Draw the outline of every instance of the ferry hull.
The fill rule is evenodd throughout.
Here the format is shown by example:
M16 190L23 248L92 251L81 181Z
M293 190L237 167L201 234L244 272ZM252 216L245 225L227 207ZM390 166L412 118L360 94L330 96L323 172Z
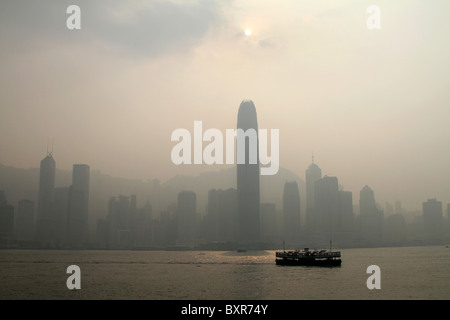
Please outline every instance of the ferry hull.
M278 265L293 266L317 266L330 267L341 266L342 263L341 259L325 259L321 260L311 259L276 259L276 264Z

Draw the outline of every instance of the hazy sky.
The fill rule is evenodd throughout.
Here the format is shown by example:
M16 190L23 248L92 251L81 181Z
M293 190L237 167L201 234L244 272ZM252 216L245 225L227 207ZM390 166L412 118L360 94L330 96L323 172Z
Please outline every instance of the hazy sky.
M280 166L291 170L302 178L314 152L316 162L325 174L337 176L344 189L352 192L355 205L362 187L367 184L374 190L376 200L382 204L399 199L409 209L420 209L422 202L435 197L446 205L450 200L450 18L450 1L392 0L248 1L134 1L100 0L94 1L0 0L0 163L22 168L37 167L46 154L47 140L53 140L55 160L59 169L71 170L73 163L87 163L94 169L116 176L146 179L157 178L163 181L177 174L193 175L205 170L220 170L222 166L173 165L169 154L176 143L170 141L171 131L184 127L193 132L194 120L202 120L204 128L235 129L238 106L244 98L253 100L257 109L259 128L280 129ZM72 3L81 7L81 30L68 30L66 9ZM378 5L381 10L381 30L369 30L366 25L368 5ZM245 35L246 28L253 30L250 36Z

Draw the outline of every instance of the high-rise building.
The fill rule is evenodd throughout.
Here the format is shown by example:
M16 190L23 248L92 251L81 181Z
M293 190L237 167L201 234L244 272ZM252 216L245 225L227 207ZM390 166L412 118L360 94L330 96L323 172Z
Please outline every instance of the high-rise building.
M240 242L247 244L254 244L260 241L260 174L259 159L258 126L256 109L253 102L249 100L244 100L240 105L238 113L237 126L237 178L237 192L239 223L239 229L240 233L239 238ZM245 140L240 136L240 132L245 134ZM240 163L240 159L244 159L243 163ZM245 141L244 148L241 144Z
M48 153L46 157L40 162L39 191L38 202L37 227L37 239L40 244L46 246L53 245L56 237L56 226L54 209L53 204L53 200L55 184L55 179L56 163L51 153Z
M405 210L403 210L401 202L398 200L396 200L395 205L395 213L398 214L402 214L404 213L403 211Z
M90 169L88 165L84 164L74 164L73 167L72 184L69 190L68 229L68 239L67 244L72 247L77 247L84 246L89 239L88 218L89 190L89 181Z
M14 228L14 208L12 205L8 205L6 199L5 192L0 190L0 244L7 245L11 243L13 238Z
M367 185L361 189L360 194L360 224L361 238L369 245L378 245L382 242L383 225L384 215L382 210L379 210L376 204L373 190Z
M6 205L7 204L6 195L4 190L0 190L0 206Z
M339 231L340 200L339 191L338 178L326 176L315 182L315 189L314 193L315 197L315 207L314 222L318 233L323 235L327 238L333 237L334 233Z
M185 245L190 246L194 245L196 239L197 229L197 219L196 196L195 192L189 191L183 191L178 194L177 203L176 215L177 231L177 244L185 246Z
M96 247L99 248L105 249L109 248L111 243L110 244L111 231L110 220L106 219L99 219L97 220L96 231Z
M432 240L442 240L444 228L443 227L443 215L442 202L435 199L428 199L428 201L423 203L423 221L425 234L427 239Z
M17 212L17 222L16 235L18 243L29 243L34 240L34 202L30 200L23 199L18 201Z
M134 229L133 233L134 243L135 246L147 246L154 243L154 226L155 224L152 217L152 207L149 201L147 201L144 207L137 209L136 201L136 197L134 195L134 200L132 196L130 207L131 215L133 215L133 211L136 210L136 216L134 219Z
M404 218L402 214L395 213L388 216L386 218L383 237L385 243L389 245L402 245L405 243L407 236L407 226Z
M315 199L314 214L312 222L315 227L315 231L312 235L314 241L321 242L325 244L331 241L343 246L350 246L353 239L354 227L354 218L352 196L352 192L341 190L340 189L337 177L325 176L315 182L314 197Z
M353 208L352 192L348 191L339 190L339 211L338 232L336 238L338 245L345 246L349 246L353 245L355 220Z
M284 186L283 195L283 210L284 240L288 242L294 242L298 241L301 233L300 205L300 197L298 185L296 181L286 182Z
M260 211L261 217L261 236L264 241L269 242L273 242L279 240L279 231L276 210L276 204L272 203L262 203Z
M57 244L60 246L64 246L67 240L68 224L69 199L69 187L59 187L54 189L54 207L56 220L57 240Z
M109 243L112 247L121 248L126 248L131 246L130 229L130 197L121 195L117 197L111 197L108 204L108 213L107 220L110 223L103 222L102 228L103 232L108 224L111 233L108 239Z
M322 177L321 169L314 163L314 157L312 164L307 168L305 173L306 193L306 220L305 222L306 230L309 234L315 230L314 223L314 210L316 202L315 201L315 185L316 181L320 180Z
M340 204L339 205L340 209L339 216L339 228L340 232L350 233L354 232L354 215L353 211L352 192L348 191L339 190L339 200ZM347 235L351 237L351 234Z
M447 216L446 214L447 220L446 229L445 234L446 232L449 237L450 235L450 203L448 204L447 205Z
M238 220L237 209L237 193L236 189L231 188L226 190L218 189L213 189L209 190L208 195L206 226L206 236L209 241L222 241L233 242L237 241Z

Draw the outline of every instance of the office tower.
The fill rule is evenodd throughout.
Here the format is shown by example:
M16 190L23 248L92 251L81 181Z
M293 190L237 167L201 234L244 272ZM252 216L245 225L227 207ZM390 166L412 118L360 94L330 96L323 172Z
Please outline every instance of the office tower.
M306 227L306 231L309 233L315 229L314 224L314 219L315 197L314 195L315 191L315 182L322 178L321 174L321 170L314 162L314 156L313 161L311 165L307 168L305 173L306 193L306 219L305 223Z
M300 235L301 231L300 210L300 198L298 186L297 181L291 182L286 182L284 186L283 195L283 223L284 227L283 230L284 235L283 237L286 242L295 242L299 240Z
M361 189L360 194L360 212L361 234L362 239L366 241L367 244L372 245L379 245L382 239L383 211L379 210L376 205L374 194L373 190L367 185Z
M447 217L446 232L449 236L450 234L450 203L448 204L447 205Z
M88 217L89 199L89 191L90 171L90 167L85 164L74 164L73 167L72 186L84 194L84 200L82 206L83 210L80 212L82 220L85 226L87 232Z
M329 239L338 231L340 208L340 201L338 179L334 177L325 176L315 182L315 189L314 193L315 201L315 216L314 222L318 233Z
M218 189L213 189L209 190L208 195L206 226L206 237L211 241L222 241L233 242L237 241L238 233L237 235L238 225L237 202L237 190L232 188L226 190Z
M89 187L89 179L90 169L88 165L82 164L73 164L72 184L69 189L68 226L68 232L67 245L74 247L80 247L85 245L89 239L88 220Z
M398 214L402 214L403 212L403 210L401 202L398 200L396 200L395 205L395 213Z
M7 245L11 243L13 238L14 226L14 208L12 205L8 205L6 200L6 196L4 191L0 191L0 245Z
M41 246L46 246L53 245L56 236L55 215L54 216L53 200L55 184L55 177L56 163L51 153L48 153L46 157L40 161L40 166L39 187L38 204L37 227L37 239Z
M177 203L176 215L177 231L177 245L183 245L192 246L196 239L197 214L196 203L196 194L191 191L183 191L178 194Z
M59 246L64 246L67 240L68 224L69 200L69 187L59 187L54 189L54 205L56 225L56 241Z
M144 207L137 209L133 209L136 205L132 203L136 200L131 200L131 214L133 214L133 211L136 210L135 224L134 237L134 244L137 246L144 246L149 245L153 243L154 230L153 229L154 225L152 217L152 207L149 201L147 201Z
M279 231L277 215L276 210L276 205L273 203L262 203L260 211L261 219L260 224L261 222L261 236L262 240L270 242L277 241L279 240Z
M111 232L110 241L111 245L116 248L126 248L131 246L130 229L130 197L121 195L116 199L116 197L111 197L108 204L108 214L107 219L109 222Z
M338 245L345 246L349 246L353 245L354 234L355 228L355 220L353 208L352 196L352 192L348 191L339 190L339 210L338 231L336 235L336 241Z
M386 217L386 219L383 238L385 243L389 245L401 245L405 243L407 235L407 227L406 222L402 214L395 213L390 215Z
M240 230L239 240L243 243L248 244L259 242L260 238L260 177L259 156L257 116L256 109L252 101L248 100L244 100L240 105L238 113L237 126L237 167L237 193ZM240 138L240 130L246 133L245 140ZM245 142L245 149L242 148L242 142ZM243 164L238 160L244 158Z
M340 232L349 233L354 232L354 215L353 211L352 192L340 190L339 193L339 226L338 228ZM350 236L352 235L347 235Z
M107 219L99 219L97 220L96 231L96 246L97 248L106 249L110 248L111 242L110 244L111 230L110 221Z
M441 240L443 235L443 215L442 202L438 201L435 199L428 199L428 201L423 203L423 220L425 235L428 240Z
M7 204L6 195L4 190L0 190L0 206L3 206Z
M388 202L386 202L385 205L385 212L386 216L388 216L394 214L394 207Z
M16 236L19 243L28 243L34 240L34 202L30 200L23 199L18 201L17 212L17 223Z

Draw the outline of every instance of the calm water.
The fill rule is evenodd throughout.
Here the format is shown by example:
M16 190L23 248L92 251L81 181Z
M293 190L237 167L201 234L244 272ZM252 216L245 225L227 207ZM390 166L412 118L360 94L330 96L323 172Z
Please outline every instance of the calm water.
M275 266L274 251L257 251L244 253L199 251L188 252L162 251L82 251L0 250L0 299L219 299L223 300L268 299L296 300L301 299L450 299L450 248L438 247L379 248L369 249L341 249L343 263L341 267L335 268ZM66 268L73 263L81 268L81 290L68 290L66 286ZM378 265L381 270L381 290L369 290L365 284L369 276L366 272L368 265Z

